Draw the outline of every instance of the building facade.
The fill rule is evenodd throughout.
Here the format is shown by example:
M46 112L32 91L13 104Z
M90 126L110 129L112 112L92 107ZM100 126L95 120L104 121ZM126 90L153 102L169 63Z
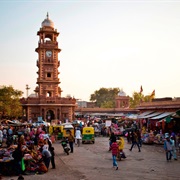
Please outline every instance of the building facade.
M129 96L126 96L126 93L124 91L120 91L118 94L118 96L116 96L115 100L115 104L116 108L129 108L129 98L130 100Z
M58 46L57 38L59 34L54 27L54 23L49 18L47 13L47 18L42 22L41 27L37 34L39 37L38 47L34 50L38 53L37 67L38 67L37 75L38 73L37 83L36 81L37 86L34 91L36 93L33 95L31 95L26 98L22 98L21 101L23 109L24 114L24 118L27 120L31 119L34 121L38 120L38 116L39 117L49 122L52 120L59 120L65 122L66 120L71 121L74 119L74 112L76 104L76 99L69 97L64 98L60 96L62 91L59 85L60 84L60 80L58 76L60 72L58 69L60 65L60 61L58 59L58 55L61 50Z

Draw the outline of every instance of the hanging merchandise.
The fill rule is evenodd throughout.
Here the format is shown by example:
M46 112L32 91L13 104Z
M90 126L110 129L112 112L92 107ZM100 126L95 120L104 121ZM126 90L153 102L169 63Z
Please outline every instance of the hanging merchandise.
M169 116L167 117L166 118L166 123L170 123L171 121L171 117Z
M162 123L162 128L164 131L165 127L165 120L163 118Z

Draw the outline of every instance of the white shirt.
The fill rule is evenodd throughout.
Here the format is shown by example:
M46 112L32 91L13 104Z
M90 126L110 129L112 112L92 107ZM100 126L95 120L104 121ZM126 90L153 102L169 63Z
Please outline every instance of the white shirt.
M81 139L81 131L80 130L76 130L76 134L75 135L76 139Z
M46 143L43 147L43 149L47 149L48 151L49 145L47 144Z

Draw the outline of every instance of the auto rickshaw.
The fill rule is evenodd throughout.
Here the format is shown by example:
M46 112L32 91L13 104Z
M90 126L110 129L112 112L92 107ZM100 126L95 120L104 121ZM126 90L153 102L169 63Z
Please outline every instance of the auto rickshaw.
M54 135L58 138L56 139L62 139L63 133L63 126L61 125L51 125L53 126L49 126L49 132L50 136L53 135Z
M82 131L82 144L84 144L86 142L91 143L91 141L94 145L95 141L95 137L94 128L92 127L84 127Z
M65 124L64 122L63 129L63 135L62 133L63 139L65 137L66 139L69 135L71 130L72 135L74 135L74 126L73 128L72 124Z

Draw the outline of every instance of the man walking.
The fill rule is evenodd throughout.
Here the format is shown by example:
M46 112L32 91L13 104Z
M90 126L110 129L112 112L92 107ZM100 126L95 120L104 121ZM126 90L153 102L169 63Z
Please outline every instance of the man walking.
M80 146L81 134L80 128L77 128L75 134L75 135L77 142L78 146Z
M75 141L73 134L72 136L72 132L70 130L69 133L68 140L70 148L71 151L69 152L73 153L73 149L74 139Z
M172 150L173 150L171 141L170 140L169 134L167 133L165 133L165 138L166 140L164 142L164 149L166 153L166 159L167 161L171 160L172 156Z
M139 150L139 152L141 152L140 147L138 141L138 137L136 132L132 132L131 140L132 142L131 148L129 149L131 152L134 146L134 145L138 145L137 146Z

